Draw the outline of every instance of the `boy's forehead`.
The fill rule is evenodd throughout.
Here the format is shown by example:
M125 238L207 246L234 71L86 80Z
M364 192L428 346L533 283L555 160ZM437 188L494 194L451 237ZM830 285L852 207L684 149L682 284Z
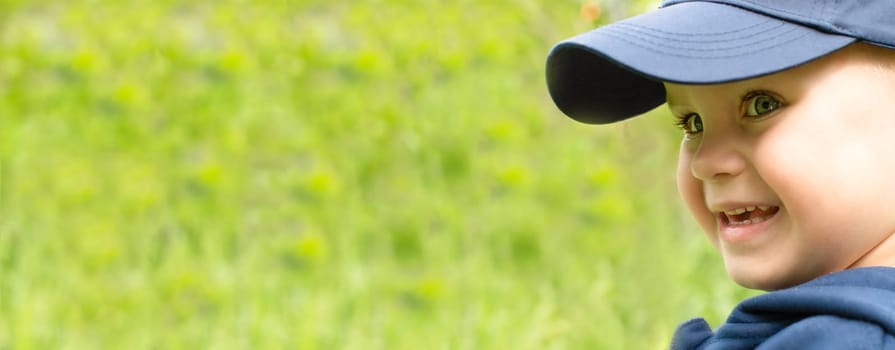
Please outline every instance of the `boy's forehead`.
M669 105L688 103L695 96L716 95L728 93L733 94L739 94L753 90L762 90L767 89L771 90L780 89L786 90L798 87L810 86L811 82L825 75L832 68L841 68L846 65L859 60L859 57L866 57L860 52L866 50L865 45L853 45L847 48L798 66L773 73L753 78L717 84L682 84L670 82L663 82L666 93L666 99Z
M843 49L805 64L778 72L754 78L725 83L700 85L663 82L668 106L687 106L731 99L737 100L752 91L760 90L783 94L784 97L793 98L807 94L828 93L841 93L842 89L861 91L867 88L865 78L889 82L895 86L895 51L865 44L853 44Z
M756 78L727 83L698 85L680 84L668 82L663 82L666 93L666 101L669 106L682 106L689 105L700 102L707 99L713 101L721 99L738 98L745 92L755 90L772 88L774 85L770 76Z

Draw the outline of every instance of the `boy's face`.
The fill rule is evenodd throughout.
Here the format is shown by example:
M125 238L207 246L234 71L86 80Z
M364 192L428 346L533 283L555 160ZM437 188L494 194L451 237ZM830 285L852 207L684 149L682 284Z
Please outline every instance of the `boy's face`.
M856 266L895 265L895 216L895 68L883 68L881 62L890 54L883 49L857 44L802 66L760 78L717 85L686 85L666 84L669 104L674 115L682 120L686 134L681 145L678 172L678 188L688 208L723 257L728 273L738 283L746 287L770 290L793 286L824 274Z

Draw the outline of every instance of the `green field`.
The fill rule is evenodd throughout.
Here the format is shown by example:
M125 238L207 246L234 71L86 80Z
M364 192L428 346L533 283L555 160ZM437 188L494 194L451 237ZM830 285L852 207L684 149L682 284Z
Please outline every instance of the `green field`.
M543 79L544 58L554 42L595 26L580 15L581 1L202 1L5 1L0 7L0 349L664 349L677 322L702 314L717 326L737 300L751 294L727 279L721 262L678 201L673 178L679 133L664 109L621 125L590 127L562 117L548 97ZM603 21L655 5L604 4Z

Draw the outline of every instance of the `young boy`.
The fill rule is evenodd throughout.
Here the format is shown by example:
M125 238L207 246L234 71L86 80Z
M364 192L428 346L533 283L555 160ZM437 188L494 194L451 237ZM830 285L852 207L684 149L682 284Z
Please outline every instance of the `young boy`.
M680 324L672 341L672 349L895 349L895 224L895 20L895 3L890 0L739 0L697 1L669 0L653 12L615 23L561 42L551 51L546 65L548 86L555 103L565 114L584 123L605 124L633 117L667 102L684 134L679 153L678 189L689 211L721 254L730 277L742 286L770 291L740 303L722 326L713 331L702 318Z

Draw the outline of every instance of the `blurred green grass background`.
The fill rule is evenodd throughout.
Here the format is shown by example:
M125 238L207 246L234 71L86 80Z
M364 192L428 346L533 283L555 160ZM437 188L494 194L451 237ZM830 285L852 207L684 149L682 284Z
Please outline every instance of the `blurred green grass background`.
M192 348L395 349L664 349L677 322L701 314L717 325L738 299L750 294L726 279L721 262L679 204L672 179L679 133L663 110L616 126L590 127L563 118L548 98L543 79L543 61L552 44L597 24L582 14L582 1L182 1L5 1L0 7L0 349ZM602 3L599 23L655 7L653 3L615 1Z

